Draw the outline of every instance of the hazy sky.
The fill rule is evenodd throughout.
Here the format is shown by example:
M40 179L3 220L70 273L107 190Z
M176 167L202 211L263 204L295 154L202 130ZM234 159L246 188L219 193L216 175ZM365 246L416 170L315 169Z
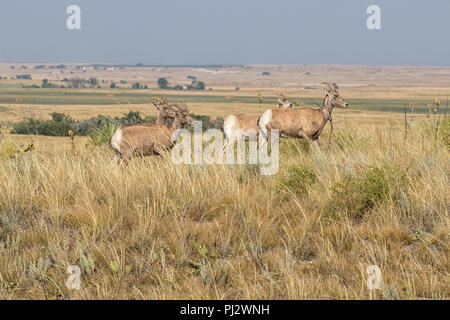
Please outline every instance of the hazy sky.
M70 0L0 0L0 61L43 62L99 62L133 64L139 62L150 64L355 64L380 65L450 65L450 0L444 0L279 0ZM66 9L71 3L81 7L81 30L69 30L66 26ZM366 26L367 8L371 3L381 7L381 30L368 30Z

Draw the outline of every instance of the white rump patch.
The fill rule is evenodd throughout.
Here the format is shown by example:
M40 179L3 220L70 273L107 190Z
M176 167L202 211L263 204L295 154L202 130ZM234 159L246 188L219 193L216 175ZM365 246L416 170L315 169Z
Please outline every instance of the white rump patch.
M120 147L120 143L122 139L122 129L120 128L116 130L111 140L111 145L113 149L120 153L121 153Z
M232 140L233 136L233 132L234 132L236 128L235 128L237 121L237 119L235 115L229 115L224 121L224 123L223 128L225 136L228 141Z
M261 133L262 131L263 137L267 142L267 129L266 127L268 123L272 120L272 111L273 110L269 109L262 114L259 120L258 125L260 131Z

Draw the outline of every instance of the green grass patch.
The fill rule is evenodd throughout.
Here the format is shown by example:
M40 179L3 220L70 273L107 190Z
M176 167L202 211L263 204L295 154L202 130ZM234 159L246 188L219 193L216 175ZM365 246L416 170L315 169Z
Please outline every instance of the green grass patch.
M442 141L449 147L450 147L450 117L446 117L442 122L439 127L439 136Z
M402 170L398 168L391 168L386 166L384 167L372 167L365 170L354 175L345 175L343 181L335 184L332 188L332 193L331 197L327 202L324 209L325 215L331 218L340 218L344 216L356 219L360 219L378 205L389 198L397 198L407 183L406 173Z
M107 144L109 144L114 133L119 126L117 123L109 121L103 123L100 127L93 129L88 135L89 139L89 143L95 146L99 146Z
M283 191L295 194L302 194L306 193L309 188L317 181L317 176L314 170L304 165L299 165L297 166L291 166L287 168L285 176L281 180L278 187L279 187L280 191Z

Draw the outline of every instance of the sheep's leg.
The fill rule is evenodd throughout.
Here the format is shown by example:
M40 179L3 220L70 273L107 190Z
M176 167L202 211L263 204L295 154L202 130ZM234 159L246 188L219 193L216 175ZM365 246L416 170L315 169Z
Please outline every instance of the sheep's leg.
M228 148L233 145L234 145L235 142L239 141L239 137L235 136L233 136L227 141L226 141L224 145L220 154L220 156L224 156L223 155Z
M268 131L267 127L263 129L261 128L259 128L258 137L258 147L259 149L265 144L263 143L268 143L269 139L268 135Z
M314 140L313 140L319 152L321 152L320 145L318 138Z
M270 126L267 130L267 138L266 142L269 143L269 140L271 143L271 132L272 128Z
M110 166L113 162L118 162L116 163L120 165L121 160L120 156L116 153L115 152L110 162L109 163Z
M232 140L231 139L227 139L224 144L221 151L220 156L222 156L225 152L228 147L229 147L232 142Z
M272 126L271 128L268 124L267 128L266 135L267 150L268 154L271 154L271 150L272 146L271 144L272 142L271 137L272 133L271 135Z
M120 167L124 165L128 165L129 159L126 158L120 155L114 155L112 159L111 160L110 164L112 164L115 160L117 164Z
M120 154L122 154L122 163L124 163L125 165L129 165L128 164L131 159L133 155L134 151L134 150L130 148Z

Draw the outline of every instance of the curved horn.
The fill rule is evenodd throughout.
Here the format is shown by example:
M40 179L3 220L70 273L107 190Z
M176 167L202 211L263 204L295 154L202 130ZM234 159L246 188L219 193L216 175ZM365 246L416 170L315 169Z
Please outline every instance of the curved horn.
M185 106L180 103L175 103L171 105L174 109L175 108L176 111L183 111L185 110Z
M185 111L189 112L189 109L186 104L182 101L180 101L180 102L176 104L177 108L181 111Z
M180 106L179 109L180 111L184 111L189 112L189 108L184 104Z
M330 89L331 90L336 91L337 89L334 84L335 83L329 82L324 82L321 84L327 85Z
M155 97L151 97L150 100L153 100L154 99L158 101L159 103L164 104L168 102L163 98L162 98L154 96Z

